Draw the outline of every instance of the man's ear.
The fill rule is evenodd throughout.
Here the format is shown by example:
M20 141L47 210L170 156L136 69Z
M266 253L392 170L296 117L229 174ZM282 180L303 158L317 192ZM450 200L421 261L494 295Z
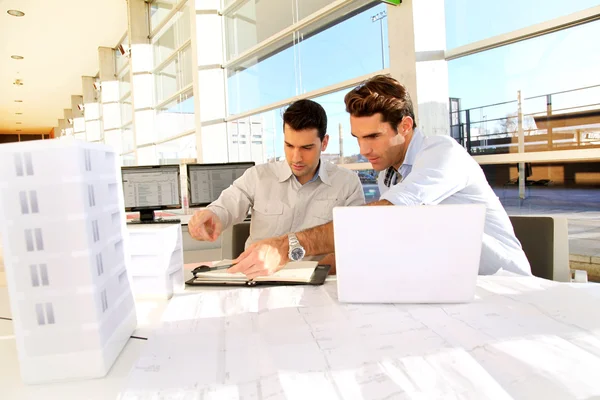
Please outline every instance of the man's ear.
M326 150L328 143L329 135L326 134L322 140L321 149L322 153L323 152Z
M412 117L408 116L405 116L397 126L397 132L403 136L405 136L413 130L413 121Z

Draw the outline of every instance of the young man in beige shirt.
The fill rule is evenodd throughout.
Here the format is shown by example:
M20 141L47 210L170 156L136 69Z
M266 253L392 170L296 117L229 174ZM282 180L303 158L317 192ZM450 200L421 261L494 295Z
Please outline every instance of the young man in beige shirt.
M197 211L187 225L192 238L203 241L215 241L224 229L245 219L251 208L251 219L250 234L246 246L261 240L304 230L331 221L333 208L337 206L352 206L363 205L365 201L362 185L356 173L347 169L320 160L321 152L325 151L329 138L326 133L327 125L327 117L324 109L316 102L309 100L299 100L288 107L283 116L285 160L272 163L261 164L249 169L204 210ZM292 233L288 239L292 244L296 236Z

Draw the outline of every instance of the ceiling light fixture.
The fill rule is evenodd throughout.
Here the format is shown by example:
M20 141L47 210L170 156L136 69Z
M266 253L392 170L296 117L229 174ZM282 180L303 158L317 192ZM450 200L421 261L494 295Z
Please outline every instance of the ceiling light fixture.
M24 58L23 56L17 55L12 55L11 58L15 60L23 60Z
M22 122L16 122L16 124L22 124Z
M26 14L19 10L8 10L7 13L12 16L18 17L22 17Z
M14 102L20 103L24 102L21 100L14 100Z
M22 130L21 129L17 129L16 132L21 132Z
M22 115L24 113L21 112L17 112L14 114L18 115Z

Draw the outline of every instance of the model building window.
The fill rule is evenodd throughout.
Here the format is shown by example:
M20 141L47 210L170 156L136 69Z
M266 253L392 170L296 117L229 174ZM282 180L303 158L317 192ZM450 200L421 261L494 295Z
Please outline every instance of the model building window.
M14 156L14 161L16 173L17 176L22 176L24 175L24 171L22 158L21 154L17 153L15 153Z
M104 271L103 266L102 254L100 253L96 255L96 259L97 269L98 276L102 275Z
M36 191L29 191L29 203L31 207L31 212L34 213L39 213L38 200Z
M44 286L49 286L49 280L48 275L47 268L46 264L41 264L39 265L30 265L30 269L31 281L33 287Z
M105 312L107 310L108 306L107 301L106 290L103 290L101 293L102 313L103 312Z
M43 241L42 232L40 228L36 228L35 230L35 234L36 250L39 251L43 251L44 249L44 245Z
M55 320L52 303L39 303L35 305L37 321L38 325L54 324Z
M32 157L31 153L24 153L25 167L26 171L26 175L31 176L34 174L33 169Z
M85 165L86 171L92 171L91 160L91 153L89 149L85 149L84 152Z
M92 230L94 242L96 242L100 240L99 235L98 221L97 220L93 220L95 221L92 221Z
M19 194L21 209L22 214L29 214L29 208L27 196L27 192L25 191L21 191Z
M88 185L88 193L89 205L90 207L94 207L96 203L95 202L94 186L92 185Z
M26 229L25 232L25 236L26 248L28 252L34 251L33 233L31 229Z
M27 191L19 191L19 197L21 209L22 214L39 213L38 201L37 198L37 191L29 191L29 193Z

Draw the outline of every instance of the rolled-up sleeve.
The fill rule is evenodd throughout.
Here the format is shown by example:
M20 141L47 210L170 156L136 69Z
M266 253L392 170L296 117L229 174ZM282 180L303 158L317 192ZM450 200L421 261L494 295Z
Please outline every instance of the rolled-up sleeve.
M223 231L233 224L241 222L245 219L250 208L254 202L255 193L258 182L258 173L256 168L250 168L228 188L223 191L217 200L210 204L207 209L216 214L221 221Z
M413 165L410 173L402 181L391 188L381 196L381 200L387 200L395 205L435 205L466 187L468 180L468 175L466 171L466 154L461 154L459 149L446 140L438 140L424 146Z

